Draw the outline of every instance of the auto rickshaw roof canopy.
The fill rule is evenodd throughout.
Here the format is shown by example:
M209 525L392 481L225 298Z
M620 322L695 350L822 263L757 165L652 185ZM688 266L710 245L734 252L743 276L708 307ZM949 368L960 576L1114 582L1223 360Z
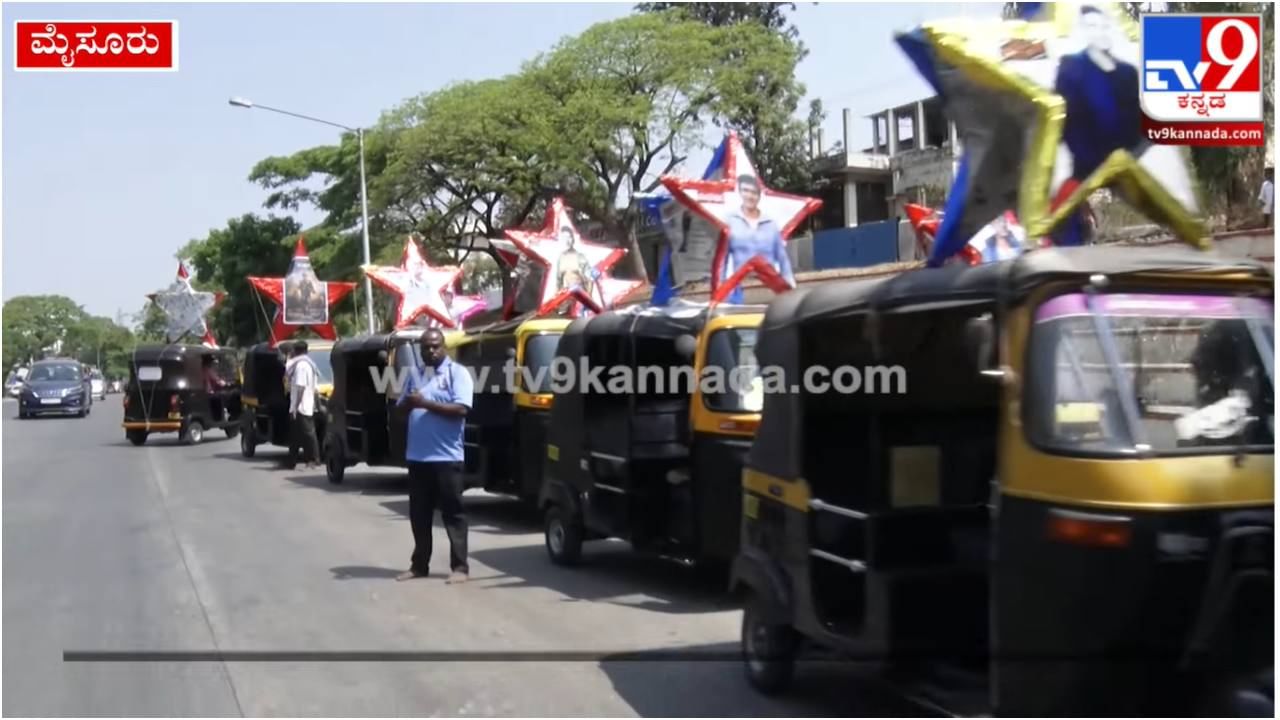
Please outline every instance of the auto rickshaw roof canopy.
M761 329L769 329L847 313L924 310L934 307L992 303L1002 294L1014 302L1045 283L1074 277L1085 278L1099 274L1111 277L1140 274L1169 274L1215 276L1246 274L1262 278L1271 277L1270 269L1258 262L1180 247L1146 247L1103 245L1079 247L1038 249L1021 255L1014 259L975 266L960 265L915 269L891 276L826 283L789 292L771 303Z

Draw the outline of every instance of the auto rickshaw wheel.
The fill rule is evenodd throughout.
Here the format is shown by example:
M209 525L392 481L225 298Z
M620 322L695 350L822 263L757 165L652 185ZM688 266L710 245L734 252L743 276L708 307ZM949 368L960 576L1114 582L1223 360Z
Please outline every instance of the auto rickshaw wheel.
M337 443L331 442L327 442L325 447L326 469L326 474L327 478L331 484L342 484L345 474L345 459L342 455L340 447Z
M760 611L758 601L753 598L746 604L743 614L741 643L744 665L749 683L763 694L770 695L781 693L789 686L794 674L798 643L796 633L790 626L769 622Z
M129 430L125 432L127 438L134 446L140 446L146 443L148 435L147 431L143 430Z
M256 439L253 431L250 429L240 434L240 447L243 458L253 458L256 452Z
M580 561L584 534L582 526L568 519L566 510L559 505L551 505L546 512L544 529L547 552L552 562L558 565L567 566L575 565Z
M203 440L204 434L204 427L200 421L193 419L188 422L182 434L182 443L192 445L198 444Z

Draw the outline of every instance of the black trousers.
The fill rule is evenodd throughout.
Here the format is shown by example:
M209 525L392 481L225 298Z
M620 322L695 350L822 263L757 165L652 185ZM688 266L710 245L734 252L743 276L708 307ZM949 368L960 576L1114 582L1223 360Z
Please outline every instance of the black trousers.
M438 508L450 542L450 569L456 572L469 573L467 558L467 521L463 510L462 497L464 480L457 462L412 462L408 463L409 477L409 515L415 546L411 559L411 570L423 574L427 573L431 558L433 545L432 533L434 513Z
M318 444L315 428L314 417L299 413L291 419L291 438L286 465L291 468L296 466L298 459L298 453L300 446L303 451L303 461L320 462Z

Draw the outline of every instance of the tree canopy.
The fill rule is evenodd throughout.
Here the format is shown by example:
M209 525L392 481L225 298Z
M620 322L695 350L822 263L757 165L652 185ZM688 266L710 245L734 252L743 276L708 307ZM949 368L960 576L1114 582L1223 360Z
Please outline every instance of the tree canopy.
M99 366L108 377L121 377L127 373L128 354L135 344L133 333L108 318L91 316L70 298L59 295L16 296L3 304L3 360L6 371L17 365L34 361L53 354L75 358L85 363Z
M755 22L720 21L687 8L642 13L595 25L529 61L517 73L501 78L461 83L415 97L390 110L366 134L372 255L397 258L405 233L418 232L426 239L426 253L437 262L452 261L469 236L498 237L504 228L538 221L549 197L559 194L584 218L600 222L610 240L630 245L634 273L643 276L643 260L630 234L635 216L631 196L656 189L660 175L674 170L703 144L704 130L713 125L738 130L768 181L792 185L804 170L804 125L794 114L804 90L794 77L802 50L774 16L782 17L780 5L767 13L722 12ZM325 213L324 228L350 232L359 220L357 137L348 132L338 145L310 148L289 156L266 158L254 167L249 178L269 191L267 208L293 209L307 203ZM355 256L329 267L332 278L358 278L358 260Z

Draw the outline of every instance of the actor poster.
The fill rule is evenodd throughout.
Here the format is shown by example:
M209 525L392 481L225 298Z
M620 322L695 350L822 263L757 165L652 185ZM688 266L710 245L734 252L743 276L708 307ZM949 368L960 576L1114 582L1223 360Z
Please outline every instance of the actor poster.
M290 325L312 325L328 323L328 309L327 284L318 280L308 256L295 256L284 280L284 296L283 309L284 323Z

